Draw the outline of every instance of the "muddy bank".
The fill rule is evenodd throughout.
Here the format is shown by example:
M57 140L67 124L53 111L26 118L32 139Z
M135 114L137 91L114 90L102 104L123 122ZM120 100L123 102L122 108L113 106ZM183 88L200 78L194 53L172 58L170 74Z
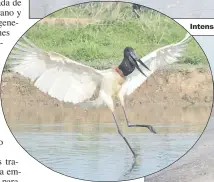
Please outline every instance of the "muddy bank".
M138 123L145 121L152 123L169 122L175 123L190 122L195 122L206 123L210 113L213 93L212 86L213 85L210 71L208 69L198 67L172 68L165 70L161 70L157 72L151 77L129 97L127 98L126 103L129 119ZM1 94L3 110L7 121L9 122L21 122L25 123L34 122L44 122L48 123L73 121L84 122L112 122L112 118L111 114L107 108L103 108L86 110L68 103L62 103L55 99L41 92L31 84L29 80L11 72L4 72L2 77ZM121 108L117 106L117 114L121 121L124 117Z
M178 161L169 167L161 171L149 176L145 178L145 182L200 182L213 182L214 180L214 172L213 168L214 164L214 118L212 118L209 122L209 123L204 133L200 139L194 147L183 157Z

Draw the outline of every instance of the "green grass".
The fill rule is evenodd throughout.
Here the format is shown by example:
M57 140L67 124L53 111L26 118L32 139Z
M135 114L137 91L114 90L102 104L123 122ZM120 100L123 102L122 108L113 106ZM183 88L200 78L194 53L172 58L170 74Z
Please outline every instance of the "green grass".
M145 11L140 14L141 15L140 19L136 18L132 16L132 11L129 4L125 3L88 3L63 9L49 16L49 18L54 17L78 17L96 19L102 20L101 22L92 24L83 25L77 24L69 25L51 25L38 23L30 29L27 33L28 38L41 48L48 51L54 51L64 55L74 60L79 61L97 68L107 68L119 63L123 57L123 50L126 46L130 46L134 48L138 56L143 56L156 49L165 45L179 41L184 38L186 31L179 25L169 18L156 12L155 13L150 10ZM194 64L207 64L207 60L203 52L193 38L193 40L189 43L187 51L181 63ZM109 11L111 8L111 14Z

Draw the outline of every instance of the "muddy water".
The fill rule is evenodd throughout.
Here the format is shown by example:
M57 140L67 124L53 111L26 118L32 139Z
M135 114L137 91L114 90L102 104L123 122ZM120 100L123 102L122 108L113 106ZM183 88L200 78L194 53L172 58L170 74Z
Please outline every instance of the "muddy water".
M155 172L169 165L182 156L196 141L205 127L206 121L196 122L174 122L170 123L168 122L152 123L158 133L157 135L148 132L146 129L138 128L127 128L124 121L120 125L124 133L134 150L139 155L135 163L130 151L120 136L118 135L115 124L111 121L107 122L80 122L70 121L68 122L57 122L53 123L39 122L34 122L29 124L23 123L10 122L10 127L19 143L23 146L28 153L46 166L53 170L72 177L90 180L107 181L113 181L117 180L138 178ZM195 118L201 114L198 108L195 112Z

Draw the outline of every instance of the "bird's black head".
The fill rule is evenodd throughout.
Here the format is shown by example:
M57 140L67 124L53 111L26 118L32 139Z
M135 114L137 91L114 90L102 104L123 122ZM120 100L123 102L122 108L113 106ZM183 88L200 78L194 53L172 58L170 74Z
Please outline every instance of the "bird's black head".
M129 47L126 47L124 50L124 58L120 65L118 67L123 73L124 76L126 76L132 73L136 67L144 76L146 76L140 68L137 62L138 62L142 65L149 70L149 68L139 59L141 58L137 56L133 48Z

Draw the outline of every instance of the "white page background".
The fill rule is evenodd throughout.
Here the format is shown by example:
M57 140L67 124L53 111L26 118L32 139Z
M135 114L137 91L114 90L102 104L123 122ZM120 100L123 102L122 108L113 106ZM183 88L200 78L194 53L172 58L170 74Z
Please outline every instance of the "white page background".
M4 140L4 145L0 147L0 160L9 159L16 160L20 163L14 167L2 165L1 164L0 169L3 168L4 170L9 169L18 169L22 173L18 176L0 176L0 181L2 177L6 179L16 179L22 182L39 182L48 181L57 182L61 181L65 182L70 181L68 182L81 181L76 179L70 178L52 171L44 166L38 162L24 151L21 146L17 143L7 126L1 109L0 112L0 140ZM15 28L11 28L11 36L9 37L1 38L1 40L4 44L0 46L0 71L2 71L6 60L9 53L16 42L24 32L36 22L39 21L35 19L33 20L28 20L29 14L29 6L28 1L23 1L22 15L20 18L20 23ZM212 51L213 47L214 37L202 36L204 37L196 37L196 38L204 50L211 64L212 70L214 69L214 57ZM176 20L186 26L189 26L185 19L185 21ZM139 181L144 182L143 178L135 180L131 180L136 182ZM206 20L208 24L214 20ZM207 34L212 34L214 33L207 32ZM198 35L198 33L192 32ZM206 34L205 30L203 33Z

